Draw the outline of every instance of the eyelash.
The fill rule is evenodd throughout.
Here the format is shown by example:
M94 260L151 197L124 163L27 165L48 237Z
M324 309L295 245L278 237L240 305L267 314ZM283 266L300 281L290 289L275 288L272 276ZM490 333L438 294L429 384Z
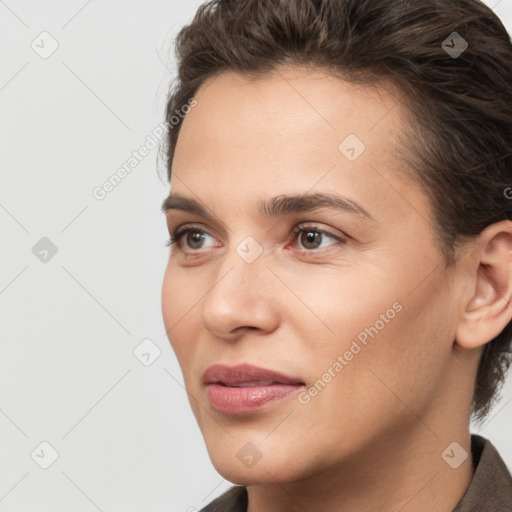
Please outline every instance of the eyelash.
M304 232L313 232L322 234L332 238L342 244L346 244L347 239L333 234L316 226L309 226L305 227L302 225L297 225L291 232L294 236L295 241L298 235ZM166 243L167 248L168 247L178 242L178 247L182 248L179 243L184 236L189 233L196 233L209 234L199 227L189 226L190 227L179 228L176 230ZM317 250L315 249L300 249L299 252L306 253L323 252L324 249ZM192 252L197 252L200 250L192 250Z

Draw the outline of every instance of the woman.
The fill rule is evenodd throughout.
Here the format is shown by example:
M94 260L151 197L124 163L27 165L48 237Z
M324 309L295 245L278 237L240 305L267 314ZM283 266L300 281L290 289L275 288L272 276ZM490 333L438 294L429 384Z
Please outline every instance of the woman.
M209 511L421 511L512 510L512 479L491 441L469 434L470 418L485 419L510 364L512 327L511 221L512 145L512 46L506 30L492 11L477 0L264 0L214 1L204 4L177 38L178 78L167 104L169 197L164 200L171 250L162 290L163 315L169 338L182 370L189 400L213 464L222 476L237 485L202 510Z

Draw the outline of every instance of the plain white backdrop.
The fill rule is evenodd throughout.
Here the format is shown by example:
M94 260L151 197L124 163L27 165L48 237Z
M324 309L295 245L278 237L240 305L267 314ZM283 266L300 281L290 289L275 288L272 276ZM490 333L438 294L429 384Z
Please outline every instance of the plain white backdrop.
M183 388L181 372L167 340L161 314L160 290L168 253L165 220L159 209L169 187L157 173L157 151L147 139L158 135L169 84L174 77L175 65L172 42L180 27L190 21L201 0L100 1L96 0L42 1L0 0L0 233L0 345L0 511L5 512L117 512L191 511L200 508L232 485L217 474L210 461ZM483 427L473 429L492 440L512 471L512 380L508 379L502 399ZM97 191L143 144L150 149L115 188L103 194ZM512 0L486 1L512 32Z

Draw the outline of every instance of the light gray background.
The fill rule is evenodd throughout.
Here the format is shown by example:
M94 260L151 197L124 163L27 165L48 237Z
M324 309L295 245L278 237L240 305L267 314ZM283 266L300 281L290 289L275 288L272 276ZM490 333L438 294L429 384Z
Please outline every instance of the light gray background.
M218 475L211 464L183 388L181 372L167 340L161 314L160 289L167 258L165 220L158 209L169 188L157 173L156 148L101 202L93 197L92 190L101 185L141 146L162 120L167 88L176 68L171 43L180 26L188 22L201 2L197 0L103 1L37 1L0 0L0 229L3 237L0 246L0 432L0 510L4 512L185 511L199 509L232 485ZM480 433L491 438L512 470L512 380L508 379L505 394ZM49 238L59 251L44 264L32 253L33 246L43 237ZM133 355L134 348L149 337L152 357L160 350L160 356L148 367ZM487 1L512 31L512 0ZM60 47L45 60L31 48L32 41L40 53L51 49L52 40L40 34L46 30ZM59 454L47 470L40 467L51 462L52 451L41 442L48 442Z

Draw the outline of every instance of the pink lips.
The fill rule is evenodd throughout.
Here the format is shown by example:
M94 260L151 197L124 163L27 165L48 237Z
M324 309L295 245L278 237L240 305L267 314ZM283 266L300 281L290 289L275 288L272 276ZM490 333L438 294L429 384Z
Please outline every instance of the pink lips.
M288 396L298 391L305 384L298 378L292 377L270 370L246 364L242 364L231 367L217 364L207 368L203 375L203 382L208 388L210 401L213 407L221 412L236 414L242 414L256 411Z

